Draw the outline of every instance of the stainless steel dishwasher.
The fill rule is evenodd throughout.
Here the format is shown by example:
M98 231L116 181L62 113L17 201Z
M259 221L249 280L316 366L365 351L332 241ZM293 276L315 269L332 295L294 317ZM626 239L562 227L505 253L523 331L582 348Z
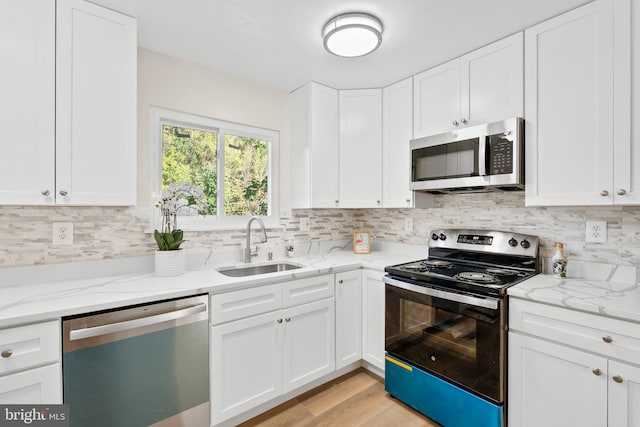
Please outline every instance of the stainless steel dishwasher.
M70 426L75 427L136 427L140 426L167 427L209 427L208 297L203 295L66 318L63 319L63 385L64 403L70 404Z

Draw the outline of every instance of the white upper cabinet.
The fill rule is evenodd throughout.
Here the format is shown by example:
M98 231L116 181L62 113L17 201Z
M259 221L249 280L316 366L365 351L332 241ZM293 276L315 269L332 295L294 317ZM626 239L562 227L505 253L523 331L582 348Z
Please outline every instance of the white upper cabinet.
M470 125L474 125L523 115L523 33L516 34L414 76L414 139L451 130Z
M413 207L413 193L410 189L410 174L411 170L410 151L410 141L413 135L413 82L411 77L383 89L382 158L382 172L383 176L382 187L383 200L382 205L387 208Z
M631 140L630 105L630 49L631 45L629 0L599 0L528 29L525 33L525 65L527 78L525 83L526 145L526 202L527 206L546 205L590 205L639 204L640 177L633 168L640 160L637 148L640 144L636 138ZM638 49L637 35L634 45L636 61Z
M620 65L614 75L614 84L615 96L619 101L615 105L621 105L623 115L614 114L614 123L619 134L615 139L614 162L614 202L618 204L640 204L640 56L640 2L626 0L614 3L614 49L622 55ZM630 98L632 116L625 116L625 110ZM630 15L632 20L630 28L625 24L618 24L619 21L628 23ZM631 40L631 47L627 45L626 40ZM630 59L630 63L626 63L627 55ZM626 134L626 129L630 129L630 134ZM625 121L630 120L630 124Z
M0 25L0 67L2 74L0 81L0 122L4 134L0 141L0 150L4 159L0 174L0 204L12 204L45 205L54 203L55 97L55 2L50 0L16 0L3 2Z
M366 89L364 90L341 90L339 96L340 104L340 208L373 208L382 206L382 89Z
M136 54L136 21L132 18L81 0L58 0L57 5L56 108L56 203L79 205L134 205L136 193Z
M338 91L314 82L310 82L291 93L291 129L290 158L291 208L325 208L338 206L339 192L339 128Z

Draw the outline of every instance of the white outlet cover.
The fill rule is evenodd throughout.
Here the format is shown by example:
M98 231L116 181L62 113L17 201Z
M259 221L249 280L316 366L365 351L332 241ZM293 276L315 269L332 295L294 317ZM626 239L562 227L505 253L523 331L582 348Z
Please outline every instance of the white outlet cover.
M308 217L301 217L300 220L300 231L309 231L310 229L310 218Z
M607 221L586 221L586 243L607 243Z
M57 245L69 245L73 243L73 223L60 223L52 223L52 244Z

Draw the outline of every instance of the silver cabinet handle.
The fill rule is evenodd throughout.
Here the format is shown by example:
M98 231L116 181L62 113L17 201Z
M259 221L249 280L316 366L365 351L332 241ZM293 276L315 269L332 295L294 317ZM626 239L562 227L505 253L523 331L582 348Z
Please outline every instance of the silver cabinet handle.
M280 324L283 322L283 319L277 319L277 323Z
M181 318L190 316L205 311L207 307L206 304L201 303L190 307L156 315L126 321L118 322L100 326L70 330L69 339L71 341L95 337L112 333L119 332L152 325Z
M602 340L606 343L612 343L613 340L612 337L608 336L604 336L603 338L602 336Z
M603 375L601 370L596 368L592 371L594 375L599 376Z
M602 190L600 193L601 196L605 197L609 195L609 192L606 190Z
M287 322L290 322L291 320L291 318L285 318L286 323Z
M13 355L13 351L10 349L6 349L8 350L3 350L0 354L1 357L4 358L9 358Z
M455 126L458 126L459 124L460 123L456 120L453 120L452 124Z
M621 196L626 194L626 190L622 189L618 189L620 190L617 190L617 195L620 195Z
M464 118L463 118L459 121L463 124L467 124L468 122L468 120Z
M617 375L613 377L613 380L617 383L623 383L623 378L619 375Z
M59 193L62 196L67 196L68 192L65 190L60 190Z
M45 196L45 197L50 195L50 191L48 189L45 189L41 190L41 195Z

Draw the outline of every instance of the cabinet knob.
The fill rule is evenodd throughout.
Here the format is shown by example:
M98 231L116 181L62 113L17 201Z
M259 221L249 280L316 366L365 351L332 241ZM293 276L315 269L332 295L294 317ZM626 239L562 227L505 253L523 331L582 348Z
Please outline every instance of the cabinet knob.
M344 281L341 279L339 281L338 279L338 284L343 284Z
M619 375L617 375L613 377L613 380L617 383L623 383L623 378Z
M380 202L382 201L378 200L375 202L379 205L382 203Z
M337 204L339 203L339 200L335 200L334 203Z
M13 351L10 349L6 349L8 350L3 350L0 354L1 357L4 358L9 358L13 355Z
M281 324L283 321L283 319L277 319L277 323Z
M613 340L612 337L608 336L604 336L603 338L602 336L602 340L606 343L612 343Z
M46 189L42 189L44 190L41 190L41 195L45 196L45 197L50 195L50 191Z
M291 321L291 318L286 318L285 320L287 323Z
M468 122L468 120L464 118L463 118L459 121L463 124L467 124Z
M593 369L593 374L597 376L601 376L602 375L602 371L601 370L596 368L597 369Z
M617 191L617 195L620 195L621 196L626 194L626 190L622 189L618 189Z
M609 195L609 192L606 190L602 190L600 193L601 196L605 197Z
M407 204L411 203L411 199L407 199L405 200Z
M458 126L459 124L460 123L456 120L453 120L452 124L455 126Z
M67 196L68 192L65 190L60 190L59 193L62 196Z

